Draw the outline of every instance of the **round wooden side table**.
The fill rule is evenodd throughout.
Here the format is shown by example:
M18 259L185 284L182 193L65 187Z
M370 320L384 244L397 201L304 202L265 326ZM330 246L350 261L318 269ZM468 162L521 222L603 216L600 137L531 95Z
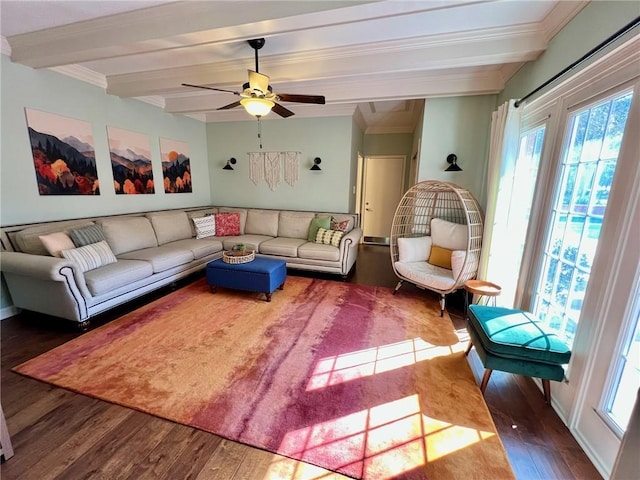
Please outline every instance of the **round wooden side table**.
M488 305L491 299L493 306L496 306L496 297L500 294L502 289L499 285L483 280L469 280L464 283L465 295L465 320L467 315L468 303L468 293L479 295L477 304L484 298L486 299L484 303Z

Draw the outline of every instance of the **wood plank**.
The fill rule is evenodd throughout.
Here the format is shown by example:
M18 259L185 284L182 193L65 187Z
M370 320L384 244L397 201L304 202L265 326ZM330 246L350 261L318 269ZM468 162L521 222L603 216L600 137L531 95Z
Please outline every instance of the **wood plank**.
M24 475L33 478L51 478L63 475L68 467L95 448L108 433L128 419L132 412L124 407L98 402L99 410L87 417L85 422L63 443L50 449L48 453L37 462L24 471Z

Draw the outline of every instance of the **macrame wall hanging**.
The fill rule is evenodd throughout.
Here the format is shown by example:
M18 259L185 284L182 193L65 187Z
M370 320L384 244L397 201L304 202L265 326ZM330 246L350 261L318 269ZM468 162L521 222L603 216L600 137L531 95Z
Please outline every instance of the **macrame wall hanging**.
M281 184L281 172L284 171L284 179L287 184L293 187L299 179L299 170L300 152L287 151L285 152L249 152L249 179L257 186L264 178L273 192Z

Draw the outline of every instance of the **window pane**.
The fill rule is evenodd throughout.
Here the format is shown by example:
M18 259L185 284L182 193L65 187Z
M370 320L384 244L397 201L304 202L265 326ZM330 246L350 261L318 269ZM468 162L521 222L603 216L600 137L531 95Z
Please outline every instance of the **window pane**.
M635 320L635 326L632 325L630 331L634 333L629 337L623 350L619 363L619 367L614 384L614 388L609 398L606 412L622 431L626 430L632 411L637 392L640 387L640 323L639 319L640 315L636 315Z
M548 239L544 249L543 267L534 296L534 312L572 346L599 238L603 219L615 171L618 154L631 101L631 91L576 112L569 119L569 137L562 161L559 189L550 218Z

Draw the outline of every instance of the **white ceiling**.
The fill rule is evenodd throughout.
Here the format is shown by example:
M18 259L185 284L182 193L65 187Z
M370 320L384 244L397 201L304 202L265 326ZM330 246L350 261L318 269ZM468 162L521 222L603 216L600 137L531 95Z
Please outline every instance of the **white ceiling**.
M282 103L299 117L353 114L367 132L411 132L418 118L423 98L497 93L524 62L534 60L545 50L551 37L585 6L588 1L522 0L473 1L454 0L388 1L180 1L24 1L0 0L0 29L3 50L15 62L36 68L49 68L104 87L108 93L122 97L135 97L162 107L168 112L193 116L207 122L245 120L249 115L240 107L224 111L216 109L239 99L232 94L182 87L183 82L239 91L247 80L247 69L255 69L254 51L245 41L264 36L266 44L259 52L259 71L269 76L275 93L325 95L326 105Z

